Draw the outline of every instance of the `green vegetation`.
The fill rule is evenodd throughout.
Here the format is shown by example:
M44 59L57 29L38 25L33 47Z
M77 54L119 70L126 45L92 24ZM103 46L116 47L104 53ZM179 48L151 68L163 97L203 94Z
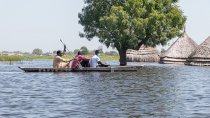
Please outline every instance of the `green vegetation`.
M113 56L107 55L104 55L100 56L100 59L103 60L119 60L119 56Z
M22 60L21 56L0 56L0 61L21 61Z
M52 59L55 57L53 56L20 56L14 55L10 56L4 55L0 55L0 61L10 61L8 62L15 61L29 60L38 59ZM101 58L101 60L119 60L119 56L113 56L107 55L103 55L99 58ZM66 56L64 56L64 58L68 58L72 59L72 57L68 55ZM93 55L87 55L88 59L89 58Z
M183 33L184 25L186 21L186 17L184 16L182 11L177 4L178 0L84 0L85 4L84 7L79 15L79 22L84 28L84 33L80 33L80 37L85 37L89 40L94 39L92 38L97 37L101 43L105 44L107 47L111 46L116 48L118 50L120 57L120 65L127 65L126 58L126 53L127 49L139 49L141 45L155 46L159 44L164 45L170 40L175 37L180 35Z
M119 60L119 55L113 55L115 56L103 54L100 56L101 61L102 60ZM93 55L92 54L88 54L84 56L87 58L90 59ZM68 58L73 59L72 56L68 55L67 56L63 56L65 57L63 58L70 59Z
M89 49L88 51L87 47L83 46L80 48L81 53L85 55L89 53Z
M41 55L43 52L41 49L37 48L33 50L32 54L39 55Z
M26 60L41 59L52 59L55 57L53 56L19 56L15 55L9 56L5 55L1 55L0 57L0 61L17 61Z

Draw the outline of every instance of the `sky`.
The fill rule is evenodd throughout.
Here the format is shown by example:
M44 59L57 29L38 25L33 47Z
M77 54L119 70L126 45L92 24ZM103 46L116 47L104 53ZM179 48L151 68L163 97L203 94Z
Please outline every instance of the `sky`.
M13 51L32 52L34 48L39 48L46 52L51 52L55 50L62 49L63 47L60 41L61 38L65 44L66 43L68 50L73 51L71 50L82 48L80 47L85 46L91 50L97 49L99 46L103 46L103 50L106 51L112 50L111 48L107 49L103 44L99 43L97 39L93 39L92 41L88 41L87 39L78 37L79 32L82 32L83 27L78 23L78 14L84 6L84 0L0 0L0 51ZM195 42L199 44L203 42L210 34L210 0L179 0L178 4L183 11L185 16L187 16L186 29L188 34ZM172 40L168 46L171 45L174 40Z

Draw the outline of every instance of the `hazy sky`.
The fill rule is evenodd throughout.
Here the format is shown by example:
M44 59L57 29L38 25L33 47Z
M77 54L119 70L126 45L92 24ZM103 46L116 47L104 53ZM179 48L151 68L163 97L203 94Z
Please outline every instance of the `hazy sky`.
M9 51L18 51L31 52L35 48L41 48L44 52L62 49L62 45L59 40L61 38L68 46L69 50L73 50L85 46L91 49L95 49L102 45L96 40L89 41L84 38L80 38L78 35L81 30L82 32L82 26L78 24L78 12L80 12L84 5L83 0L0 0L0 51L8 50ZM184 13L187 17L186 29L189 36L195 40L199 44L205 40L210 34L210 0L178 0L181 2L179 4Z

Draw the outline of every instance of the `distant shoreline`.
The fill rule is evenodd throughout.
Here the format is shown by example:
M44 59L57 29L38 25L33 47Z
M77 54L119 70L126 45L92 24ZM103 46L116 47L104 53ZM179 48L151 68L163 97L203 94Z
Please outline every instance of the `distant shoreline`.
M29 60L40 59L52 59L55 57L53 56L33 56L35 55L31 56L27 56L13 55L0 55L0 60L1 62L8 61L6 62L10 61L8 62L15 61L20 61L27 60L31 61ZM100 58L102 59L100 60L119 60L119 56L102 55ZM72 60L72 57L67 56L64 58L71 58ZM91 55L88 55L88 57L91 57Z

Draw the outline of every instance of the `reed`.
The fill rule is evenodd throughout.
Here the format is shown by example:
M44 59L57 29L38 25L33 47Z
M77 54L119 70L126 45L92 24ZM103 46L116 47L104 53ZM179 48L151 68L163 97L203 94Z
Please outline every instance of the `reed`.
M53 59L55 57L53 56L22 56L22 60L27 60L40 59Z
M19 61L26 60L41 59L53 59L53 56L25 56L11 55L0 55L0 61Z
M2 55L4 56L0 56L0 61L21 61L22 57L20 56L8 56Z

